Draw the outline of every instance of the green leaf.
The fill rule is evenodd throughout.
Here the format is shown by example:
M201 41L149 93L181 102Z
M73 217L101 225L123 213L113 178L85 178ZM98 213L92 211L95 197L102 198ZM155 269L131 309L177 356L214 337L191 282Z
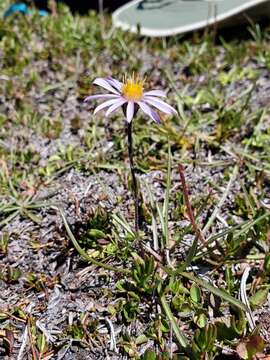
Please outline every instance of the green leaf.
M194 319L193 320L196 325L200 328L204 328L206 326L207 322L207 318L205 314L204 313L200 313L199 315L194 316Z
M201 301L201 294L200 289L196 284L192 284L190 291L190 296L193 302L198 303L202 302Z
M157 358L157 357L154 351L148 350L143 354L143 355L141 359L144 360L156 360Z
M147 342L148 341L148 337L146 335L142 334L143 335L139 335L136 339L135 341L136 345L140 345Z
M37 346L39 350L40 353L43 353L46 349L47 345L46 342L46 338L44 334L42 334L38 336L37 341Z
M165 313L167 317L171 323L173 331L180 345L185 348L188 346L188 341L184 334L181 332L175 319L167 302L164 294L163 293L160 297L161 304Z
M218 296L224 300L237 307L245 311L249 311L248 310L247 306L240 301L236 299L226 292L225 290L217 288L212 285L204 280L186 272L181 272L180 275L190 280L195 282L198 285L203 287L208 290L212 293Z
M266 302L268 295L269 291L269 287L267 287L262 289L261 289L254 294L254 295L250 297L249 301L251 306L254 308L259 307L257 306L261 306Z
M265 256L264 265L264 271L268 274L270 274L270 254L268 254Z
M40 224L42 220L41 217L38 216L33 213L32 212L25 209L24 208L22 212L34 222L37 224Z
M101 239L106 238L106 234L102 231L98 229L91 229L86 233L92 238L97 239Z
M191 263L193 259L196 254L198 245L198 236L195 236L194 240L191 247L190 248L187 256L183 264L177 269L176 269L175 273L178 273L184 271Z

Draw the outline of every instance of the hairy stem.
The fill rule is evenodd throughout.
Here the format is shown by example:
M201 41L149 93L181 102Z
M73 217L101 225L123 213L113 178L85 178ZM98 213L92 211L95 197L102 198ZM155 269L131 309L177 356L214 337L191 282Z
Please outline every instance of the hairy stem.
M132 130L132 122L128 123L127 122L127 126L128 146L128 150L130 166L132 187L133 196L134 200L135 212L135 232L137 233L139 230L140 225L139 214L139 204L138 189L138 185L135 173L135 171L133 159L133 151Z

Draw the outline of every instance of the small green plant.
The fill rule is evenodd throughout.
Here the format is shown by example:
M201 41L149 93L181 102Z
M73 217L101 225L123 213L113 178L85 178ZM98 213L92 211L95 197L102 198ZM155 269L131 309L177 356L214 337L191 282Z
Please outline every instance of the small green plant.
M210 324L205 326L205 327L201 329L197 329L194 334L194 336L192 344L192 355L191 355L193 359L196 359L204 357L207 355L209 359L214 359L216 353L216 349L214 345L216 340L217 335L217 331L215 325Z
M0 236L0 257L1 257L7 254L8 248L9 238L10 238L8 233L3 232Z
M3 272L1 269L0 274L0 279L4 281L9 284L13 284L18 282L18 280L21 276L22 274L20 269L19 268L15 268L8 266Z

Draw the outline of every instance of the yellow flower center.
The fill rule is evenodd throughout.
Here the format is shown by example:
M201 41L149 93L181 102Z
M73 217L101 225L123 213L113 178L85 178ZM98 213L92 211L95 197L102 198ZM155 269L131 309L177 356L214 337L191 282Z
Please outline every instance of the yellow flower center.
M122 90L122 94L128 101L132 101L137 102L135 101L140 101L143 97L144 84L145 80L141 80L141 79L137 77L135 79L134 74L132 77L126 80L124 80L124 84Z

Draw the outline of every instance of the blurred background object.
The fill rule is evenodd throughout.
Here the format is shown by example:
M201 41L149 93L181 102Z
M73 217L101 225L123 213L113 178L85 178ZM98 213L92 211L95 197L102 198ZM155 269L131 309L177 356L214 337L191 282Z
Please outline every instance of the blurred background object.
M178 34L182 34L212 26L221 28L234 26L251 21L259 21L270 16L270 0L133 0L114 11L113 16L113 22L114 26L137 33L139 29L141 35L150 36L170 36Z
M4 15L4 17L7 17L12 15L16 13L20 13L26 15L30 14L32 11L29 7L25 2L16 2L12 4L5 10ZM43 9L39 9L38 12L40 16L45 16L49 13L47 11Z
M53 5L53 3L60 3L60 2L64 3L69 6L72 12L77 12L82 14L86 13L90 10L92 9L97 10L97 11L101 9L113 11L114 10L128 2L128 0L31 0L26 2L29 4L33 4L33 3L40 9L49 10Z

